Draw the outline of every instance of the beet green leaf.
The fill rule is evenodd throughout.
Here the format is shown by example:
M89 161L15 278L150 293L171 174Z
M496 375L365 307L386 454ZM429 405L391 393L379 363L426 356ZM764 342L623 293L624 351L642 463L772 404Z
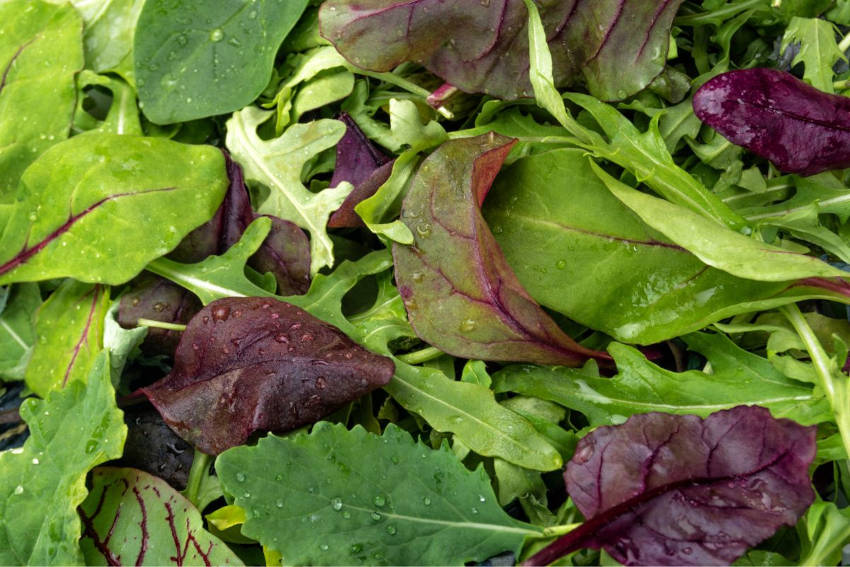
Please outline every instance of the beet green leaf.
M174 248L187 233L211 217L223 197L227 184L223 156L213 147L183 145L163 139L90 133L75 137L51 148L25 171L11 217L0 237L0 284L22 281L35 281L58 277L73 277L82 281L116 284L125 282L140 272L148 262Z
M29 398L22 406L21 414L29 426L31 434L23 448L0 452L0 534L0 564L81 564L82 558L78 545L82 529L77 509L87 496L85 481L88 471L98 464L121 456L127 429L115 404L115 393L111 384L107 353L102 353L96 361L85 385L77 380L64 389L51 392L45 401Z
M235 111L251 103L265 88L271 76L277 50L306 7L308 0L258 0L251 2L222 2L215 0L150 0L145 2L137 22L133 50L134 65L141 105L146 116L158 125L179 122Z
M418 565L460 564L470 561L479 561L503 551L518 551L525 538L539 536L540 530L511 518L500 508L483 467L470 472L446 446L435 451L412 439L407 433L391 424L380 437L358 427L350 431L341 426L322 422L309 433L286 438L271 436L260 440L256 447L236 447L219 456L215 465L225 489L247 513L243 533L278 551L292 564L337 564L380 565L407 564L413 557Z
M104 564L165 565L243 565L242 561L222 542L204 529L201 515L191 503L162 479L137 469L108 467L97 467L92 474L92 489L80 509L84 532L80 544L86 563L90 565Z

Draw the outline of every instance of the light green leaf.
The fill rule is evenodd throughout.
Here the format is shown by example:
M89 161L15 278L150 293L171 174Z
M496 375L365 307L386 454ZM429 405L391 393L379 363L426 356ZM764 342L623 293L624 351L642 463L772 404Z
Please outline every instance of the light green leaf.
M407 433L391 424L380 437L358 427L348 432L343 426L320 422L309 435L301 434L286 438L271 436L261 439L256 447L235 447L218 456L216 468L226 490L234 496L235 503L247 511L242 533L280 552L288 564L325 564L370 565L395 564L444 565L480 561L504 550L517 552L526 537L538 536L539 530L510 518L499 506L483 467L469 472L446 446L436 451L414 441Z
M350 184L344 184L315 193L310 192L302 183L301 176L304 164L315 155L335 145L345 133L344 123L334 120L324 119L304 124L293 124L279 137L267 141L260 138L256 129L273 113L250 106L234 114L227 123L226 145L236 161L243 166L246 178L249 182L260 183L269 189L269 195L256 206L258 212L270 214L293 222L311 233L311 273L315 274L323 267L333 265L333 245L326 231L327 219L339 206L352 188Z
M468 360L464 366L461 376L461 381L480 385L489 388L492 383L492 379L486 369L486 362L479 360Z
M145 115L154 123L165 124L186 121L235 111L251 103L265 88L269 81L278 49L307 6L308 0L225 2L214 0L147 0L138 19L134 41L134 61L140 100Z
M105 75L99 75L88 70L83 70L78 77L77 83L79 91L77 110L75 117L75 128L83 130L96 130L109 133L141 135L143 134L140 122L135 90L123 80ZM84 88L89 86L97 86L102 87L110 91L112 95L112 101L107 115L102 122L83 110L84 97L82 93Z
M84 536L79 543L87 565L110 565L120 559L122 564L149 565L198 565L202 564L225 565L243 565L242 561L220 540L205 530L201 515L195 507L163 480L140 470L127 468L99 467L93 471L91 491L79 510L84 526Z
M98 359L85 385L81 382L74 382L64 389L51 392L45 401L29 398L21 407L22 418L28 423L31 435L22 448L0 453L0 550L0 564L15 565L60 565L81 564L83 559L77 544L81 534L81 524L77 509L87 495L85 480L88 471L98 464L121 456L127 429L115 402L115 393L110 383L108 355L104 352Z
M739 277L760 281L786 281L814 277L843 277L846 273L813 257L793 252L755 240L685 208L636 190L613 178L596 165L592 164L593 169L615 196L638 215L648 225L695 255L705 263Z
M802 545L800 559L797 564L803 566L834 565L840 562L844 546L850 543L850 516L845 509L839 510L833 502L825 502L818 499L809 509L802 521L798 524L797 529Z
M620 372L611 379L590 375L586 370L522 365L509 366L494 375L495 392L516 392L549 400L585 413L592 426L618 424L631 415L656 411L704 416L716 411L740 405L756 405L767 407L775 417L787 417L804 424L820 423L832 419L830 408L822 393L813 391L811 385L791 380L773 368L769 361L739 348L723 335L693 334L684 337L690 348L705 355L711 363L712 373L708 374L695 370L679 373L663 369L650 362L636 349L614 342L608 347Z
M0 236L0 284L70 276L81 281L120 284L137 275L147 263L171 250L193 229L212 217L222 199L228 183L221 151L209 146L189 146L163 139L92 132L74 137L51 148L25 171L11 218Z
M230 297L244 297L273 296L275 295L258 286L245 276L245 265L249 258L259 249L271 228L271 220L267 217L261 217L254 220L245 230L239 241L221 255L212 255L195 264L185 264L165 258L158 258L147 265L147 270L172 281L197 295L204 305L221 298Z
M137 21L145 0L70 0L81 15L84 23L84 42L87 67L99 73L114 72L118 74L135 87L132 51Z
M0 203L11 201L20 178L26 167L48 148L68 136L76 101L74 76L83 66L82 22L76 11L69 5L57 6L37 0L13 0L0 3L0 120Z
M41 306L36 316L36 332L37 340L25 375L26 383L38 396L45 397L51 390L65 388L70 382L85 381L103 348L104 321L109 305L109 290L103 286L81 283L68 278L48 298Z
M121 327L117 320L118 310L121 302L120 298L113 301L104 318L103 339L103 347L110 352L111 377L114 387L118 385L125 365L134 352L144 340L148 332L148 327L139 327L128 329Z
M408 149L395 159L390 176L378 189L373 195L359 203L355 207L355 211L363 220L366 225L373 233L385 236L391 240L403 244L413 244L414 238L409 228L399 220L386 222L393 218L397 219L401 208L401 202L406 193L410 179L420 162L418 150Z
M791 65L802 63L804 67L803 79L816 88L827 93L834 93L833 80L833 67L839 61L847 58L837 44L836 37L837 30L833 23L824 19L812 18L793 17L785 31L780 49L784 50L792 43L799 43L799 50Z
M5 381L14 380L23 380L26 367L30 357L36 338L34 315L36 310L41 304L41 296L37 284L28 283L13 285L7 298L5 307L0 314L0 379Z

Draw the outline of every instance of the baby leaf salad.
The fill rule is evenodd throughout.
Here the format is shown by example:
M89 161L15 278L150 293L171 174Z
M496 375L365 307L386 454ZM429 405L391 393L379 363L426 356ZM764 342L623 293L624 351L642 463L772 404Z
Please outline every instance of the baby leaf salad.
M0 0L0 564L197 565L509 565L834 565L850 561L850 362L850 0Z

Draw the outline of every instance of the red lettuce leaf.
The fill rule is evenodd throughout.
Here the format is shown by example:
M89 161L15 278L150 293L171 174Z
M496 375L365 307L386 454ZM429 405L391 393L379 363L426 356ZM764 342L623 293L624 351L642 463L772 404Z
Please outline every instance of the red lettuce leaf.
M401 218L414 235L414 244L410 246L395 244L393 248L396 281L414 331L423 340L454 356L495 361L519 361L546 364L578 365L592 356L608 358L607 354L586 349L568 337L526 292L507 263L480 211L480 206L515 140L492 134L445 142L425 160L414 177L402 207Z
M479 92L509 99L530 95L527 13L523 0L489 0L477 2L469 0L330 0L322 4L319 16L322 35L334 44L340 53L357 66L376 71L387 71L404 61L416 61L455 87L468 92ZM605 100L623 99L645 88L665 67L671 24L682 0L569 0L553 2L537 0L552 55L555 84L560 87L576 84L583 77L591 93Z
M755 406L739 406L729 410L717 412L703 420L695 416L652 413L633 416L622 425L600 427L580 441L565 473L567 491L588 521L529 559L526 564L547 564L568 553L584 547L603 548L624 565L728 565L753 546L772 535L781 525L794 525L815 498L808 472L816 451L814 427L805 427L786 419L774 419L766 409Z
M774 163L781 171L809 175L832 169L850 168L850 98L822 92L786 72L771 69L757 68L723 73L705 83L695 94L693 102L694 111L698 118L735 144L742 146Z
M361 348L340 331L293 305L268 298L227 298L211 302L190 321L177 348L173 371L159 381L142 390L172 429L203 452L215 454L245 442L252 433L259 431L284 431L317 421L345 404L387 383L395 372L392 361Z
M357 204L373 195L383 183L387 181L392 171L393 159L387 156L371 143L348 114L343 113L339 119L346 125L346 133L337 145L336 152L336 164L330 186L335 186L344 181L351 183L354 188L345 199L338 210L331 215L328 221L328 228L356 228L366 226L353 209Z

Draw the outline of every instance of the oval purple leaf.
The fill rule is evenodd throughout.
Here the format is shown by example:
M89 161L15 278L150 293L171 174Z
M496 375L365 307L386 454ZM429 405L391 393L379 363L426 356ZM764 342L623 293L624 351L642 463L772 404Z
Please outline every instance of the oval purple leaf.
M703 85L695 94L693 104L695 115L729 140L772 162L783 172L810 175L828 170L850 167L850 98L823 93L786 72L759 68L728 72L715 77Z
M805 427L786 419L774 419L766 409L755 406L739 406L730 410L717 412L703 420L695 416L652 413L633 416L622 425L600 427L580 441L565 473L567 491L587 521L530 559L526 564L545 564L582 547L603 548L624 565L722 565L731 563L749 548L772 535L781 525L794 525L815 498L807 471L816 454L815 427Z
M387 383L394 373L394 365L390 359L372 353L360 347L339 330L293 305L268 298L227 298L211 302L190 321L177 349L173 371L159 381L142 390L172 429L203 452L215 454L242 443L255 431L285 431L314 422L349 402Z

